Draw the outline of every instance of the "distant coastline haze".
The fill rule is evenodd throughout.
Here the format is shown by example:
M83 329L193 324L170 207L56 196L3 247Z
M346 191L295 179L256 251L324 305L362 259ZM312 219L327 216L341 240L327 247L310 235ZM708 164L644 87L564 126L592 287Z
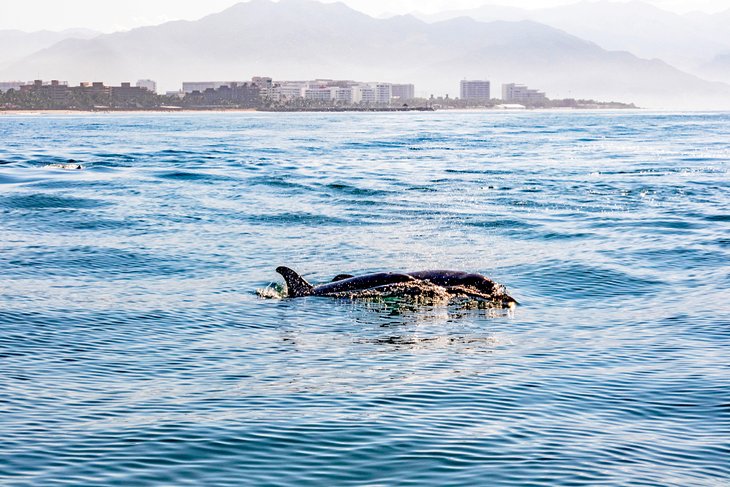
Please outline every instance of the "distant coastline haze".
M73 28L85 28L107 33L176 20L196 20L209 14L235 5L238 0L209 0L202 2L159 0L152 2L145 0L127 0L123 2L100 2L92 0L67 0L63 2L43 0L38 2L26 3L20 2L4 3L0 11L0 30L9 29L29 32L44 30L58 31ZM341 0L348 6L372 16L402 15L411 13L434 14L447 11L476 8L488 5L501 5L515 8L536 9L575 4L576 0L404 0L397 1L378 0ZM695 11L714 13L730 8L727 0L644 0L649 4L676 13L685 13ZM331 0L325 0L326 3L336 3Z
M141 79L155 80L161 93L179 90L182 82L210 82L218 80L245 80L260 76L281 80L331 79L416 85L418 98L460 97L460 80L486 80L494 87L509 84L532 87L554 99L577 99L632 103L648 108L730 109L730 9L718 1L643 0L639 1L585 0L581 2L521 0L504 7L475 0L411 2L286 0L212 1L203 3L143 2L136 0L106 4L69 0L60 12L55 2L32 10L19 4L0 16L0 82L11 83L61 79L73 85L84 82L103 82L110 85ZM32 20L37 31L24 33Z

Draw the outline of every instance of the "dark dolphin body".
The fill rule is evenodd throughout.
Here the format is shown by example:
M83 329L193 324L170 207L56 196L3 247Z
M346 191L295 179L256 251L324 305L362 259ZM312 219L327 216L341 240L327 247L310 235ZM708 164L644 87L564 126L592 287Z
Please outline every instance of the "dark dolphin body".
M456 286L471 287L485 294L491 295L495 291L496 283L481 274L463 272L461 271L435 270L430 271L410 272L407 274L417 279L427 281L433 284L447 288Z
M312 286L297 273L291 269L284 267L277 267L276 272L283 276L286 282L289 297L322 296L327 296L332 294L362 290L393 284L415 281L418 279L406 274L394 273L379 273L356 277L350 277L346 275L337 276L333 282L317 286Z
M283 276L286 282L289 297L322 296L333 296L342 293L362 291L380 288L390 285L406 283L426 283L443 288L447 292L454 294L469 295L481 297L493 297L505 305L517 304L515 300L503 292L503 288L483 275L459 271L435 270L404 273L378 273L355 277L347 274L341 274L334 278L333 282L316 286L310 284L294 271L286 267L280 267L275 270Z

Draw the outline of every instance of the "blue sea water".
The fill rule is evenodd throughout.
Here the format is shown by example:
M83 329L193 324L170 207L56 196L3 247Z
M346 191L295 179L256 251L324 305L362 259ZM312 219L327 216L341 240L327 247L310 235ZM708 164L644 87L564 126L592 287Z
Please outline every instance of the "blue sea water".
M621 112L439 112L382 114L232 114L0 116L0 485L487 485L550 486L561 485L730 486L730 114ZM253 292L279 279L273 269L288 264L316 283L340 273L451 268L484 273L503 283L522 304L513 313L428 306L420 309L318 298L266 301ZM46 167L73 159L85 165L83 172Z

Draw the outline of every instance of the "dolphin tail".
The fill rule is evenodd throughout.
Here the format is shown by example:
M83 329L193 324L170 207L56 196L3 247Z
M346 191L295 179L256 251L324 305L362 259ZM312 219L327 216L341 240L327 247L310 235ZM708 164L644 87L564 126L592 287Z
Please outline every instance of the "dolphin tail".
M283 266L276 268L276 272L280 274L285 280L287 287L288 296L293 298L309 296L314 294L314 287L305 280L297 273L291 269Z

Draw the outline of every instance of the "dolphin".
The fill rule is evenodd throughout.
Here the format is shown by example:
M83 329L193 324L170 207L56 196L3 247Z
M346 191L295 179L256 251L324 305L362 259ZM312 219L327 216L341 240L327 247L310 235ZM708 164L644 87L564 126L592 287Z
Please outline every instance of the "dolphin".
M332 282L315 286L309 283L296 272L289 267L277 267L276 272L283 276L287 285L288 296L293 298L311 296L340 296L344 293L354 293L370 290L376 291L390 289L398 285L411 285L427 287L435 287L453 297L463 297L481 300L491 300L499 303L506 308L517 304L516 300L506 294L503 287L490 279L480 274L447 270L432 270L402 273L389 272L369 274L355 277L349 274L341 274L335 277Z
M394 284L410 282L416 281L417 279L406 274L396 273L380 273L370 274L358 277L347 275L343 275L337 276L333 282L317 286L313 286L304 279L298 273L287 267L281 266L276 269L276 272L283 276L287 284L288 296L293 298L309 296L326 296L340 293L367 289Z
M83 170L84 168L81 164L73 163L70 163L66 164L50 164L44 167L49 168L57 169L70 170Z
M433 284L447 288L459 286L468 287L472 287L485 294L492 295L498 285L490 279L480 274L463 272L464 271L436 270L429 271L409 272L407 274L417 279L427 281Z

